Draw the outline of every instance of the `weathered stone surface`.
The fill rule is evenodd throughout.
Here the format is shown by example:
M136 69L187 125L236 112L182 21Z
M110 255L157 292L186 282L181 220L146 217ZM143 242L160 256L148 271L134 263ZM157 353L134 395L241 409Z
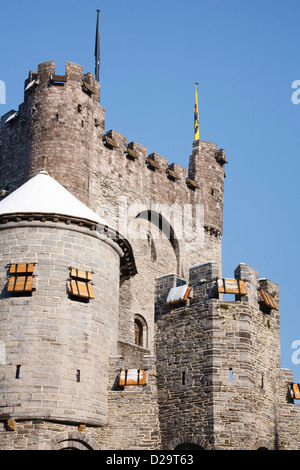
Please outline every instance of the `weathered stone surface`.
M0 189L9 194L41 170L43 155L47 156L47 169L53 177L118 231L118 237L127 241L123 248L132 251L138 274L130 278L123 274L120 245L100 234L78 221L62 220L52 215L52 221L43 216L24 219L18 214L11 220L0 220L0 450L119 449L172 449L180 448L225 449L299 449L300 412L289 392L293 379L292 371L280 369L280 323L279 310L262 309L259 289L267 290L279 308L279 287L267 279L260 280L256 270L245 264L239 264L233 276L245 282L248 294L230 299L218 293L216 279L222 278L221 241L223 226L223 204L225 152L210 142L196 141L186 168L168 162L166 158L136 142L127 143L127 137L114 130L105 131L105 110L100 104L100 86L91 73L83 74L82 66L67 62L64 77L56 77L55 62L40 63L37 72L31 71L25 83L24 99L15 118L6 122L11 112L1 118ZM34 263L35 289L29 296L13 296L7 291L10 263ZM92 272L95 297L88 302L79 302L70 297L68 287L70 266ZM119 371L133 368L145 370L146 384L142 386L119 386ZM189 298L185 302L165 305L170 289L186 283L191 287ZM142 332L136 345L136 320L142 325Z

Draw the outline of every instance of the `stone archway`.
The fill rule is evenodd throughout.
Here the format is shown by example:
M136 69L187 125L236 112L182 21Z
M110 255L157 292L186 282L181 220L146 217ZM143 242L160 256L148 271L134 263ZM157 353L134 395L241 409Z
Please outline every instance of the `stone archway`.
M272 447L269 441L265 439L259 439L256 443L254 447L254 450L272 450Z
M211 450L211 446L210 445L205 439L195 436L182 436L182 437L174 439L170 442L166 449L169 450Z
M54 437L45 445L44 450L79 450L100 450L98 444L90 437L83 432L75 431L67 431L58 434Z

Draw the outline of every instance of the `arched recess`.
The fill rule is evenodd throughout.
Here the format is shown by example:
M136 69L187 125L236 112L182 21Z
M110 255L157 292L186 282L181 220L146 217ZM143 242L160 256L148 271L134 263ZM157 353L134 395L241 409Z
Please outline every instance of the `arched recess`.
M173 227L167 219L159 212L151 210L144 210L136 215L135 220L146 220L157 229L156 234L162 233L169 241L174 251L176 257L177 265L177 274L181 274L180 271L180 249L179 242ZM155 244L155 237L152 232L148 230L147 233L148 240L150 236L150 243L154 241Z
M98 444L90 437L83 432L75 431L68 432L63 432L59 434L54 437L45 445L44 450L56 450L54 451L61 450L100 450Z
M171 225L159 212L159 206L157 212L151 211L147 205L137 205L132 210L128 217L128 227L127 234L132 250L136 265L137 274L129 279L120 284L119 301L119 340L129 342L134 344L135 340L134 331L134 325L132 319L132 315L136 313L140 314L145 320L147 324L147 333L148 341L146 346L150 351L154 351L154 311L155 277L169 273L180 274L180 249L179 244L180 240L176 237L174 228Z

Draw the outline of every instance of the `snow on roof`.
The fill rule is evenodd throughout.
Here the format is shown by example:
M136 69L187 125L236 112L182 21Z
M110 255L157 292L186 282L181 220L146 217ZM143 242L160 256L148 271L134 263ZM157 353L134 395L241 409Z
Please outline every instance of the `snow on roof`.
M108 225L105 220L100 217L74 196L66 189L45 171L42 171L13 192L0 202L0 215L19 213L30 213L57 214L86 219L104 225Z
M186 284L180 286L172 288L169 293L166 302L166 304L171 304L177 302L184 301L187 299L190 289L190 287Z

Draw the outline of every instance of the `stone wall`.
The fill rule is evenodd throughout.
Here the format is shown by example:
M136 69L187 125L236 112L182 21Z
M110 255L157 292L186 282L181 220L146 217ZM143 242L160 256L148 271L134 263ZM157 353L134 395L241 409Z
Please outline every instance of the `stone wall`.
M149 350L127 343L120 343L118 349L120 354L111 356L108 369L109 375L107 390L107 421L105 426L97 427L80 424L56 423L41 419L25 421L19 419L0 422L0 450L59 450L63 449L82 450L161 450L161 442L158 409L156 377L155 358L149 354ZM146 370L146 384L142 386L133 386L119 387L118 382L120 370L128 368L141 368Z
M110 384L108 396L108 423L106 427L98 429L101 448L107 450L111 449L126 450L157 450L161 448L161 442L157 395L156 371L155 358L144 348L140 348L134 345L123 343L119 343L119 349L120 355L111 358L110 377ZM146 370L146 385L142 386L129 385L124 387L119 387L118 382L120 371L131 368L136 368Z

